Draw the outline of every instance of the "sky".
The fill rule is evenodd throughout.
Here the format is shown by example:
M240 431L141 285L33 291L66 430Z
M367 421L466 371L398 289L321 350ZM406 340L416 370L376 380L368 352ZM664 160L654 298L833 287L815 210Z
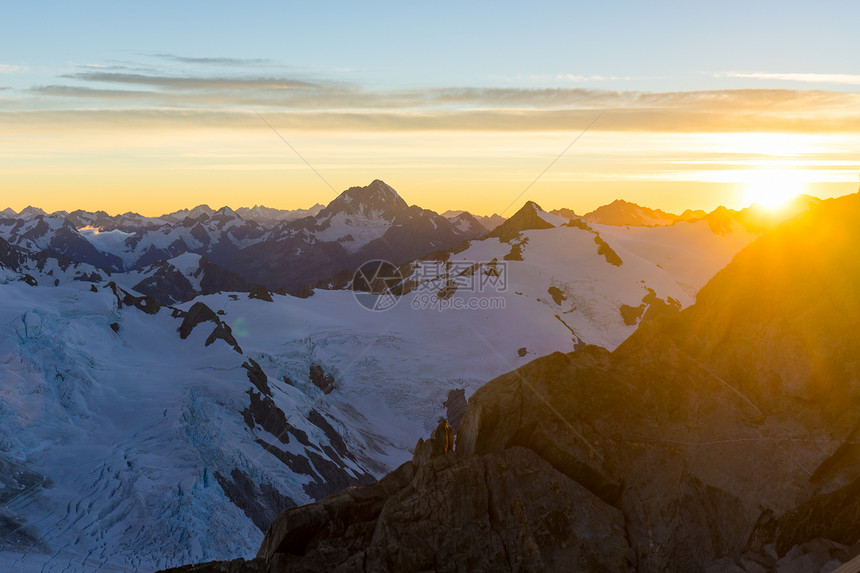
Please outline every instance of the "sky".
M0 26L0 208L36 205L48 211L82 209L155 215L200 204L300 208L331 201L341 190L382 178L411 203L438 211L463 208L478 214L511 214L528 198L547 209L567 207L581 214L618 198L669 211L746 206L755 195L786 185L823 198L857 191L860 168L860 2L534 2L411 3L375 2L155 2L142 2L6 3Z

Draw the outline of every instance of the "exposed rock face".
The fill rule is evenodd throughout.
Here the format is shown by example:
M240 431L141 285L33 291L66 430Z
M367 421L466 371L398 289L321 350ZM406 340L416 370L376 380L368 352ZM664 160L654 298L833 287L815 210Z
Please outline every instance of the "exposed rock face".
M464 389L457 389L449 391L447 399L443 404L446 408L446 417L448 422L456 433L459 429L461 421L466 411L467 403Z
M204 322L210 321L216 323L220 322L215 312L204 303L198 301L193 304L184 316L183 320L178 329L181 338L184 339L188 337L196 326Z
M211 322L216 325L205 342L205 346L209 346L217 340L220 339L232 346L235 351L241 354L242 350L232 333L231 327L221 320L216 313L203 302L198 301L194 303L188 311L174 310L174 317L182 317L183 321L177 329L182 339L186 339L191 333L195 327L204 322Z
M331 393L335 387L335 379L330 373L326 373L320 364L311 364L309 367L309 378L313 384L317 386L325 394Z
M171 304L189 300L197 294L189 280L173 266L164 261L153 265L159 267L153 274L134 285L134 290L157 298L163 304Z
M216 471L214 476L228 498L250 518L261 530L265 530L272 521L284 510L296 505L290 498L282 495L270 485L265 483L256 484L246 475L237 468L233 468L229 476L225 476Z
M4 239L0 237L0 266L2 266L16 271L20 267L21 259L24 257L16 250Z
M161 308L161 303L155 298L147 295L140 297L135 296L121 288L117 286L115 282L111 281L105 287L110 288L117 300L117 304L120 309L124 306L132 306L148 314L153 315L158 313Z
M545 229L555 226L540 215L545 214L537 204L529 200L523 207L507 220L493 229L486 237L496 237L503 242L509 242L518 236L522 231L534 229Z
M271 571L309 571L332 570L355 571L482 571L515 570L522 571L569 570L612 571L626 570L628 553L622 513L601 503L591 493L555 470L531 451L521 448L464 460L454 455L451 428L443 422L428 441L419 441L414 459L377 483L346 490L315 504L286 511L270 528L258 557L266 559Z
M256 299L263 300L269 302L273 302L271 294L264 286L260 285L256 285L250 289L248 297L250 299Z

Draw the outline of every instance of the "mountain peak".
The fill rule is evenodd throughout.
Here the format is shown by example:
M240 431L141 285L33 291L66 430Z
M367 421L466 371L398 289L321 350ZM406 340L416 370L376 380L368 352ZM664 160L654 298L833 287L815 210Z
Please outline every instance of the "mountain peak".
M502 241L507 241L523 231L527 230L552 228L566 222L562 218L544 211L538 204L533 201L527 201L521 209L487 235L487 237L497 237Z
M225 216L231 218L235 218L239 216L235 211L228 206L224 206L216 211L215 215L221 216Z
M28 219L46 215L46 212L39 208L31 206L27 206L17 215L21 218Z
M377 179L371 182L367 187L352 187L344 191L319 213L319 217L328 217L340 213L352 215L361 215L369 218L376 217L390 218L399 212L408 208L408 205L393 188L382 181Z
M621 199L615 200L588 213L583 217L588 223L603 224L615 226L661 226L670 225L679 220L678 216L663 211L659 209L652 209Z

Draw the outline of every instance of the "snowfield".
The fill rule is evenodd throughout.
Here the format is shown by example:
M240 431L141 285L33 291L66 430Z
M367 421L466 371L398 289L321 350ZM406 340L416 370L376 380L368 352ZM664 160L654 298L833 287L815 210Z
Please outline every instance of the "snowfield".
M482 383L542 355L588 343L613 349L637 328L623 319L621 305L639 307L649 292L667 304L690 305L697 289L755 236L738 229L718 236L703 221L655 228L593 226L593 230L567 226L525 231L507 243L495 238L474 241L446 261L423 261L412 266L415 288L384 313L367 310L349 290L317 290L309 299L275 295L272 302L247 298L247 293L205 295L175 307L188 314L196 303L204 303L231 329L242 354L220 339L205 345L216 324L203 321L184 340L180 336L181 314L166 306L153 315L119 302L108 287L73 281L57 286L32 287L18 281L0 284L0 458L36 476L11 496L3 490L23 484L23 477L0 473L3 518L18 528L0 536L0 569L11 571L144 571L193 562L254 556L264 535L259 520L290 503L305 503L325 493L315 475L333 484L382 475L411 457L411 448L447 414L443 404L450 390L464 388L468 398ZM289 431L277 435L256 416L249 425L247 412L255 394L265 403L264 385ZM326 395L310 373L317 367L334 381L334 389ZM622 261L619 266L599 252L595 231ZM189 272L198 255L183 255L173 264ZM258 364L268 382L251 380L252 363ZM249 490L251 499L236 500L239 486ZM558 226L565 220L548 214L544 220Z

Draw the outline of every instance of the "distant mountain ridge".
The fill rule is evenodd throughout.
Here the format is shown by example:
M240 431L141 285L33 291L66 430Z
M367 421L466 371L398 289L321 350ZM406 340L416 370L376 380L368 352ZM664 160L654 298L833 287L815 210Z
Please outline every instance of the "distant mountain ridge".
M162 299L176 301L180 293L199 294L162 262L187 254L202 256L211 264L236 276L227 282L235 287L262 284L271 289L293 290L356 267L369 259L380 258L403 262L430 252L448 248L486 233L486 229L471 215L464 213L450 220L432 211L408 205L393 188L378 179L365 187L350 187L325 206L317 205L308 210L285 211L258 206L236 210L226 207L216 210L204 204L154 218L128 213L112 216L103 211L48 214L35 207L28 207L19 214L7 209L0 221L0 235L16 248L32 253L47 249L113 273L137 273L158 264L163 270L145 281L147 294L157 295L154 289L165 287Z
M810 208L820 200L802 195L780 212L767 211L756 206L737 211L720 207L709 213L689 210L678 216L618 199L581 217L568 208L547 212L530 202L507 221L500 216L478 217L463 211L448 211L443 215L406 203L394 189L379 179L366 186L349 187L325 206L318 205L306 210L283 211L259 206L234 210L226 206L216 210L206 205L176 211L157 218L145 217L131 212L113 216L103 211L89 212L81 210L48 214L36 207L27 207L19 214L8 208L0 216L0 234L14 249L31 254L47 251L93 267L103 275L119 273L139 277L133 284L119 278L128 289L144 283L146 292L164 301L178 302L184 296L202 294L164 262L190 253L204 258L215 276L231 277L223 284L245 289L259 283L271 290L296 291L353 270L370 259L384 259L399 264L436 252L444 251L486 235L500 237L547 225L562 225L569 221L619 227L671 226L681 221L705 220L715 234L727 233L738 223L750 232L759 233L791 214ZM162 269L151 276L141 274L154 265Z
M488 216L469 214L476 219L486 230L490 231L505 221L505 218L498 214L495 214ZM465 213L469 213L467 211L457 210L449 210L442 213L443 216L449 219L454 219Z

